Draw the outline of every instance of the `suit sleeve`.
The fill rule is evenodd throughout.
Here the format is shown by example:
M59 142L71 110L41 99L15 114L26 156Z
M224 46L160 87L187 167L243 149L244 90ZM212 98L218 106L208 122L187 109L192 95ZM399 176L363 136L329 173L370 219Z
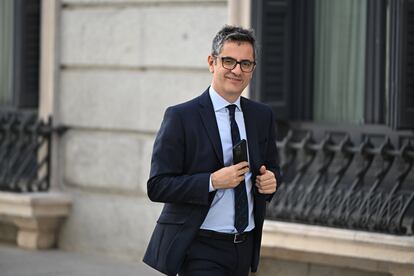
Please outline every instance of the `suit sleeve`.
M272 110L270 110L271 114L270 115L271 118L269 128L269 135L268 133L269 139L268 148L266 154L266 159L265 163L267 164L267 168L272 171L275 175L278 184L280 184L282 180L282 174L279 165L278 155L276 143L276 133L274 115Z
M274 115L272 110L270 108L270 122L269 126L268 133L269 140L267 148L265 160L266 168L274 173L277 183L278 187L281 184L282 180L282 174L279 165L278 155L276 143L276 133ZM272 194L267 196L266 200L269 201L273 198L274 193Z
M210 173L185 174L184 162L186 146L185 135L185 129L177 110L171 107L166 110L163 121L154 143L151 165L150 177L147 183L147 189L148 195L151 200L156 202L173 203L184 203L204 205L208 205L209 189L209 183Z

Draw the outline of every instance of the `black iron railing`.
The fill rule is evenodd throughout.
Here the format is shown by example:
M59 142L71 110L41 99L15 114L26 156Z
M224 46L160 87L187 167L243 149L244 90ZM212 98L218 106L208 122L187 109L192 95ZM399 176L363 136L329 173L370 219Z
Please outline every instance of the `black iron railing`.
M364 139L355 145L348 133L327 132L326 136L318 141L314 139L312 131L291 131L282 141L277 143L281 161L281 167L285 174L284 182L279 185L278 191L268 207L268 218L278 220L387 233L407 235L412 235L414 230L414 148L412 144L414 137L400 137L401 147L396 147L387 136L377 136L363 135Z
M23 192L46 191L49 189L50 155L52 127L51 120L45 121L38 119L37 113L33 112L0 111L0 191Z

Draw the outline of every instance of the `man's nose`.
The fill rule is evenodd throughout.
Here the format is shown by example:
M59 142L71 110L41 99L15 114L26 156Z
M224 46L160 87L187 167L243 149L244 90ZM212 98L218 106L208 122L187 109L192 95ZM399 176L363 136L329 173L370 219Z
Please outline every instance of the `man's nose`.
M235 74L240 75L242 72L241 68L241 64L239 63L237 64L236 64L235 68L234 68L230 71L233 72Z

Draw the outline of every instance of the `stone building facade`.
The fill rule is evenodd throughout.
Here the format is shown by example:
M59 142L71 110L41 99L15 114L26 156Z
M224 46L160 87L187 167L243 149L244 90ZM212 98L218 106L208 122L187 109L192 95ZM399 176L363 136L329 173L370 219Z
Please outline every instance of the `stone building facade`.
M250 26L250 13L255 1L237 0L152 0L42 0L40 97L39 112L41 117L52 116L54 125L64 127L66 132L54 135L51 165L51 192L62 192L71 198L73 207L61 226L57 242L58 249L108 255L118 258L140 261L162 205L151 202L146 195L146 181L148 177L153 142L166 107L196 97L210 85L211 76L207 69L207 60L213 36L226 23ZM414 268L414 240L410 237L362 233L357 231L266 221L262 265L257 275L296 275L300 276L333 275L343 276L348 275L368 276L379 275L412 275Z

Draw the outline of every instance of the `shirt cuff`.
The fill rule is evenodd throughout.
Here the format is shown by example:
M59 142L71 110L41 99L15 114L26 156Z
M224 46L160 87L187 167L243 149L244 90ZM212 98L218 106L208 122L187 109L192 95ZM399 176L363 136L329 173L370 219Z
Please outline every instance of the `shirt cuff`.
M211 176L210 174L209 183L209 192L211 192L215 191L214 186L213 188Z

